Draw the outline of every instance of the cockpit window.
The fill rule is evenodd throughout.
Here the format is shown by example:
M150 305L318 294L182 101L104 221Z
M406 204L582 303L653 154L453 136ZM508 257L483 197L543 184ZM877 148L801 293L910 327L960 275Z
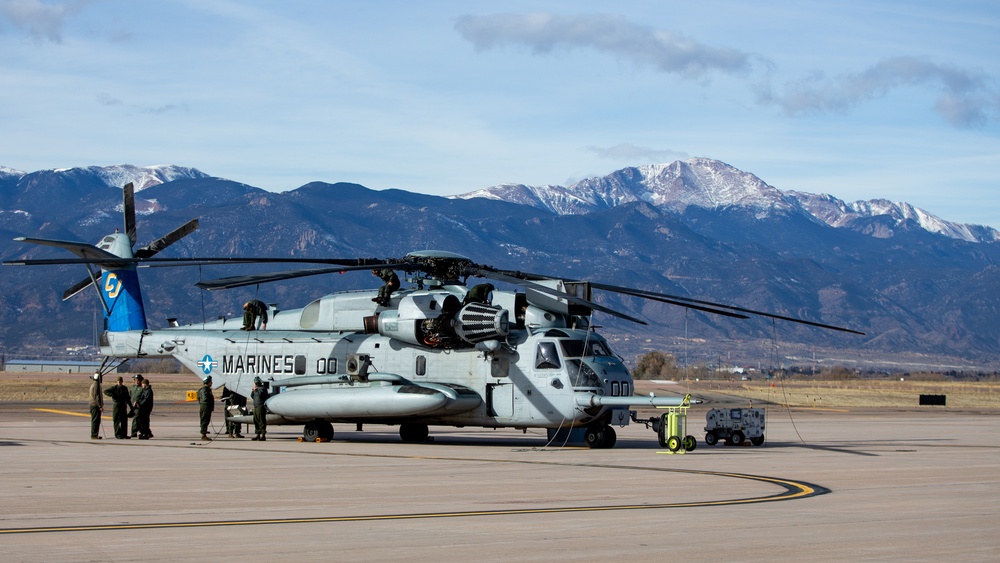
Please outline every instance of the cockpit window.
M568 358L600 356L611 356L613 355L605 342L598 340L589 340L585 342L580 340L559 340L563 349L564 355Z
M590 387L601 387L600 379L594 370L584 362L578 359L567 360L567 369L571 384L573 388Z
M559 369L561 364L555 342L550 342L547 341L539 343L536 352L535 369Z

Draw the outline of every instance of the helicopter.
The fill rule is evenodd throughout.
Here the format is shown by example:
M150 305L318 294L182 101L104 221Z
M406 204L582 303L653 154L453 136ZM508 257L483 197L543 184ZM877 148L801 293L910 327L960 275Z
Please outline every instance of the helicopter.
M690 405L690 397L636 396L631 372L591 321L595 311L644 325L645 321L593 301L593 290L612 292L738 319L756 315L856 334L850 329L693 298L477 264L465 256L442 250L414 251L400 258L157 258L155 254L198 229L197 218L136 251L134 191L131 183L123 188L124 231L105 236L98 244L20 237L15 241L64 248L79 258L7 260L4 265L84 264L89 276L63 292L65 301L93 284L104 309L104 329L100 337L103 373L130 359L172 357L196 376L247 398L256 380L269 387L267 425L301 425L304 441L328 441L334 437L334 424L398 426L402 442L428 442L431 426L544 429L550 437L578 435L588 448L613 448L617 439L614 427L636 422L653 427L661 447L694 449L693 436L667 436L666 416L641 421L630 406L673 407ZM247 326L241 317L181 325L171 318L166 327L151 329L147 325L136 267L308 262L322 267L237 276L199 282L197 287L213 291L346 271L402 272L412 287L396 289L384 297L374 289L341 291L320 297L296 310L267 305L267 327ZM471 278L489 279L486 284L468 285ZM502 291L489 282L499 282L515 289ZM233 422L248 423L250 417L234 417Z

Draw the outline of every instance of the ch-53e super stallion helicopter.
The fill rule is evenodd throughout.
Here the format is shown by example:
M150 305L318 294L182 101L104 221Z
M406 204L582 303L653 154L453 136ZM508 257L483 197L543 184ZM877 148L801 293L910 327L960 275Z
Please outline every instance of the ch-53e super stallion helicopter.
M4 265L85 264L89 276L64 292L65 300L92 284L97 288L105 314L105 329L99 340L106 371L131 358L173 357L194 374L248 397L256 377L270 385L268 424L301 424L306 441L332 439L334 423L398 425L403 442L427 441L430 426L544 428L552 439L560 430L583 429L583 442L591 448L611 448L617 440L613 426L642 421L657 430L660 447L694 449L693 436L667 436L663 419L638 420L631 406L671 407L685 404L687 397L634 396L631 373L590 322L594 310L646 325L642 320L591 301L591 290L599 289L736 318L758 315L858 334L849 329L690 298L564 278L497 269L450 252L422 250L397 259L189 258L157 258L153 255L198 228L195 219L149 245L133 251L136 238L132 184L124 186L124 231L108 235L96 244L21 237L18 241L64 248L79 256L75 259L10 260ZM389 269L406 274L415 288L396 291L378 303L375 290L348 291L322 296L300 309L281 310L271 305L266 330L244 330L241 318L154 329L147 328L136 266L222 264L261 262L331 264L327 267L231 277L196 284L205 289L225 289L313 275L354 270ZM487 285L474 292L465 283L474 276L511 285L519 289L507 292ZM492 299L469 300L475 295L492 295Z

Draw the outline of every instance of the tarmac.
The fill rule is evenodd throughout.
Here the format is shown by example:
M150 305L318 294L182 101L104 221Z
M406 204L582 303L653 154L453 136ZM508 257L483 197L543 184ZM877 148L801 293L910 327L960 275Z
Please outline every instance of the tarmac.
M103 421L105 440L90 441L86 404L0 403L0 557L5 561L177 561L181 560L412 561L793 561L896 560L919 561L996 561L1000 543L996 520L1000 510L1000 410L957 411L937 406L890 410L791 410L771 406L767 412L767 441L762 447L703 444L705 406L691 407L687 431L699 439L696 451L671 455L659 447L654 433L640 424L619 429L615 449L590 449L547 442L544 432L431 427L432 443L402 443L395 427L338 425L333 442L300 443L301 427L271 427L266 442L232 439L220 432L212 442L199 441L197 404L158 404L152 418L153 440L114 440L110 420ZM214 429L221 430L222 412L215 412Z

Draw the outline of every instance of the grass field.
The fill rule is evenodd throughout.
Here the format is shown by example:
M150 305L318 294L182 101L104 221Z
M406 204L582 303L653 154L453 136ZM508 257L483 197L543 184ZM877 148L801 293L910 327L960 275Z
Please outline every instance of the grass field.
M733 382L721 381L679 382L677 386L680 390L686 388L695 396L699 391L723 394L760 402L765 401L795 407L840 408L845 407L919 407L919 395L946 395L946 408L1000 408L1000 382L935 382L887 380L849 380L845 381L778 381L774 382L740 381ZM637 382L637 391L643 387Z
M846 381L790 381L770 383L761 381L681 381L673 385L665 386L646 381L636 381L636 394L646 394L655 389L667 390L673 393L715 393L761 402L768 402L797 407L837 408L854 407L914 407L919 405L919 394L946 395L947 408L975 409L982 408L1000 408L1000 382L945 382L850 380ZM91 381L87 374L40 374L0 373L0 402L86 402ZM174 402L185 401L187 392L197 390L200 385L198 378L190 374L147 374L158 401ZM106 388L114 383L114 378L106 378L102 385ZM132 385L126 374L126 385Z
M92 382L88 374L0 373L0 402L71 402L76 401L87 402L89 389ZM198 377L188 374L147 374L157 402L171 402L186 401L186 391L196 391L200 385ZM114 384L117 378L108 376L102 381L102 388L106 388ZM131 374L124 374L126 386L132 386Z

